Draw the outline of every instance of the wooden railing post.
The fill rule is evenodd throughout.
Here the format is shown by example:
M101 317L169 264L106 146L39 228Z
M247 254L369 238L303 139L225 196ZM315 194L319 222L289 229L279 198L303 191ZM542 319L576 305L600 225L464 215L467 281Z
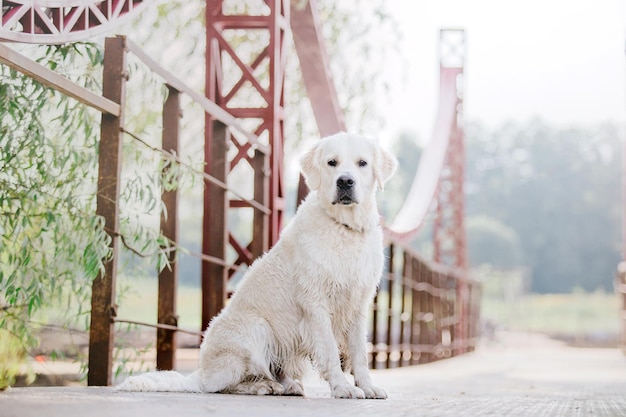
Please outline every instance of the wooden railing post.
M410 285L407 284L407 279L410 269L410 265L407 261L408 256L406 252L402 252L403 257L402 260L402 268L400 277L401 289L401 300L400 333L399 343L401 350L401 356L399 366L404 366L409 364L410 358L410 347L407 351L407 344L406 337L408 332L410 343L410 315L407 304L407 298L411 295Z
M394 329L394 306L395 302L394 299L396 295L394 288L395 284L393 272L394 270L394 258L393 256L394 246L393 244L388 247L389 250L388 267L384 274L383 279L387 280L388 290L388 298L386 327L386 341L385 343L387 347L386 356L386 368L392 368L392 352L394 351L395 345L393 340L395 327Z
M106 232L111 236L111 259L104 264L104 274L100 275L93 281L92 288L90 337L89 342L88 385L106 386L111 384L111 377L114 337L114 318L116 314L115 299L115 292L119 243L119 203L122 150L122 132L124 109L125 83L127 78L126 67L125 38L121 37L106 38L103 73L103 96L121 105L119 116L102 113L97 190L97 215L104 219Z
M205 209L203 221L203 253L210 256L225 261L228 241L228 231L226 227L228 202L226 190L206 180L204 191L204 205ZM206 328L212 318L218 314L224 306L227 290L227 269L225 265L203 260L202 265L202 329ZM207 128L211 129L210 141L206 142L205 157L207 174L225 183L226 181L229 163L227 157L227 145L230 133L227 126L214 119L211 123L207 123Z
M158 303L158 323L174 326L178 326L178 317L176 313L176 298L178 278L178 264L176 260L176 252L172 247L168 254L169 265L159 272ZM162 116L163 121L162 140L162 149L175 155L179 155L180 115L180 93L175 89L168 86L169 94L164 104ZM164 236L171 242L178 242L178 186L174 190L162 190L162 200L164 207L164 212L161 217L161 230ZM164 370L173 370L176 350L176 331L167 329L157 329L157 369ZM171 166L164 169L171 169Z
M372 328L371 341L372 347L371 362L369 362L369 367L376 370L378 362L377 360L379 343L380 343L379 332L379 322L378 324L381 308L380 293L383 282L381 282L377 292L372 302Z
M417 285L420 279L420 264L418 260L411 255L409 259L410 267L411 297L411 317L410 328L411 360L410 364L413 365L418 364L421 356L420 343L420 319L419 315L421 310L421 306L419 296L419 292L417 289Z

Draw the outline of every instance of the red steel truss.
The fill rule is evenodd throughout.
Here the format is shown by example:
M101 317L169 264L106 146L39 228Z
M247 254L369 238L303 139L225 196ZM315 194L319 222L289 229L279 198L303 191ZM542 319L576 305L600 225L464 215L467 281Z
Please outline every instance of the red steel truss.
M212 194L210 184L205 191L203 253L225 260L229 249L237 255L231 266L204 261L202 270L203 292L206 296L203 301L202 325L204 329L211 318L221 310L228 292L227 280L242 265L249 264L278 239L284 210L283 155L285 40L289 27L289 0L266 0L252 4L223 0L206 0L207 48L206 96L239 119L260 138L261 143L269 147L268 158L264 159L258 148L255 152L250 143L223 133L224 127L207 115L205 133L205 159L207 170L216 177L226 177L244 163L253 169L255 178L254 197L260 204L266 202L269 210L263 214L255 212L257 219L249 242L242 242L229 227L226 216L221 214L223 206L218 194ZM250 209L250 205L227 196L226 209ZM247 39L254 39L254 46L245 44ZM228 164L223 164L229 145ZM266 41L262 48L258 48L260 41Z
M457 116L453 118L448 147L440 176L436 199L436 218L434 226L434 260L439 263L458 268L465 272L467 268L466 241L464 222L464 190L465 154L463 124L463 76L465 39L464 30L443 29L440 33L440 82L446 79L449 73L453 74L456 78L457 93L455 107Z
M2 16L0 24L0 40L5 40L25 43L56 44L83 40L108 31L123 17L128 16L144 4L143 0L48 0L44 1L22 0L0 1Z
M453 118L448 147L443 167L441 171L436 198L436 215L433 228L434 246L434 261L454 268L461 277L467 277L468 263L466 245L466 235L464 221L465 206L464 201L465 155L463 124L463 77L465 46L465 34L463 30L445 29L440 31L440 80L444 80L451 73L456 76L457 95L456 100L456 117ZM469 304L461 301L458 305L462 310L458 312L460 323L456 326L457 337L463 341L468 331L468 324L469 312L465 310ZM467 282L462 280L457 287L457 297L461 300L466 300L469 296Z

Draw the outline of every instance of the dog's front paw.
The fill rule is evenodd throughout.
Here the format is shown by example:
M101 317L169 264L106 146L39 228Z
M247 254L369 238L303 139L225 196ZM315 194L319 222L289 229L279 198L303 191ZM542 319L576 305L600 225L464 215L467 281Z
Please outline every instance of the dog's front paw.
M365 398L365 394L362 389L348 384L333 387L332 392L333 397L337 398L350 399L361 399Z
M370 386L361 386L361 388L364 392L365 396L365 398L370 399L387 399L387 393L384 389L377 387L369 385Z

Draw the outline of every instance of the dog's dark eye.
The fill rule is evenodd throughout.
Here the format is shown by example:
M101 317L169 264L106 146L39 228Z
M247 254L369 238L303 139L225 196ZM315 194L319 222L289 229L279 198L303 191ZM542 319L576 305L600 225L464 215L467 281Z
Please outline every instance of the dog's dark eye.
M358 167L363 167L367 166L367 161L363 160L360 160L358 164L360 166Z
M336 167L337 165L337 161L335 159L331 159L328 161L328 165L332 167Z

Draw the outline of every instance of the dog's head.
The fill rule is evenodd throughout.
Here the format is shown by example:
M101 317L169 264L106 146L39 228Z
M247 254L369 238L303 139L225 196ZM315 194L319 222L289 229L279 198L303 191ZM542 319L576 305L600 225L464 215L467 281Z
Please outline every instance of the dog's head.
M396 159L371 139L353 134L340 133L321 140L301 158L302 172L310 189L316 191L324 201L333 205L344 205L348 206L361 203L367 199L373 198L376 188L382 189L384 184L395 172L397 165Z

